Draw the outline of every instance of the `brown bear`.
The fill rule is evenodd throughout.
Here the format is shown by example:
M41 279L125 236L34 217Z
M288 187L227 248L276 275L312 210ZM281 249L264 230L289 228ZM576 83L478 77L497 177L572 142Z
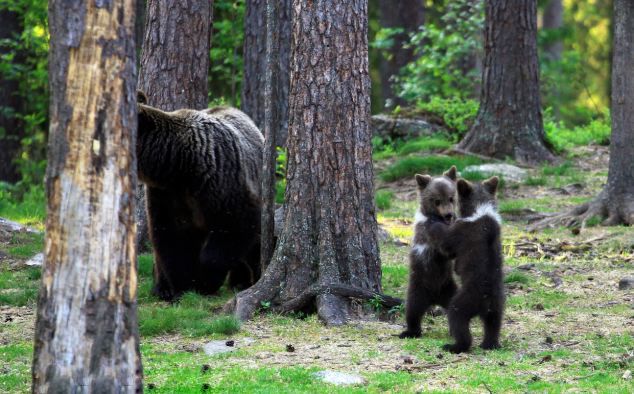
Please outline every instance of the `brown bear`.
M407 329L400 334L400 338L421 337L421 319L424 313L433 305L439 305L446 308L457 289L451 273L451 260L436 248L429 244L425 223L433 222L451 223L454 219L456 203L456 167L453 166L440 177L432 177L428 175L416 175L420 201L420 207L415 216L415 228L414 243L410 253L410 269L408 290L406 304L406 317Z
M163 300L171 300L190 289L207 295L216 292L224 282L229 272L231 286L241 288L251 286L259 277L260 219L261 203L260 180L262 164L263 136L248 116L237 109L225 107L203 111L183 109L168 113L144 104L144 95L139 93L138 114L137 160L139 178L147 186L147 207L150 237L153 245L155 261L153 293Z
M461 281L461 287L451 300L447 310L450 332L456 343L444 345L445 349L455 353L468 351L472 342L469 324L473 317L479 316L484 324L484 338L480 346L484 349L500 348L499 340L505 300L502 269L503 261L501 241L501 219L496 209L496 200L495 196L498 184L498 177L493 177L483 182L474 184L462 179L458 180L457 186L461 218L451 225L440 221L428 222L424 225L428 237L427 242L451 258L455 258L454 268Z

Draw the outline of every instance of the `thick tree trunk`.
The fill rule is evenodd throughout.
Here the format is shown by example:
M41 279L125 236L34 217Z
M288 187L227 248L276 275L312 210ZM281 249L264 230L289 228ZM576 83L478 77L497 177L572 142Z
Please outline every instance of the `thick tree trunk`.
M137 59L137 64L140 68L140 63L143 41L146 16L146 0L136 0L136 5L135 32L135 36Z
M249 115L260 129L264 131L266 111L265 106L265 95L266 85L264 77L266 73L266 47L267 43L266 10L267 0L247 0L244 27L244 47L243 51L244 65L244 78L242 86L241 105L242 110ZM275 10L277 45L279 53L276 62L276 76L273 89L277 91L273 106L277 113L273 121L273 126L276 130L275 145L280 146L285 146L288 132L288 95L290 72L289 68L291 33L291 0L279 0L275 5Z
M562 0L549 0L546 6L545 6L542 18L542 28L556 30L561 29L563 22L563 9ZM554 60L560 60L563 50L563 40L557 39L548 43L545 48L545 52L549 59Z
M380 14L380 23L382 28L402 28L404 31L394 36L394 44L387 52L386 56L381 56L380 68L381 88L383 104L390 103L389 108L398 105L403 105L404 101L396 96L392 84L393 84L392 77L399 74L402 67L414 60L414 48L404 48L403 45L409 42L409 35L419 29L424 23L424 2L420 0L402 0L398 1L388 0L379 0Z
M18 78L13 78L7 71L0 72L0 181L12 183L16 182L21 178L14 161L18 156L21 146L21 140L24 134L23 129L24 125L16 115L22 112L23 102L19 94L19 83ZM21 34L22 30L21 19L17 13L4 9L0 9L0 56L4 56L13 50L9 46L4 44L3 40L12 40ZM13 62L21 62L18 57Z
M480 107L476 120L466 137L459 144L457 148L475 153L502 159L510 157L522 163L532 164L555 159L545 142L539 90L539 73L537 55L536 25L536 0L530 0L514 3L512 7L505 0L486 0L485 50Z
M561 224L572 227L585 227L586 221L596 216L606 219L603 224L608 225L626 224L630 225L634 224L634 110L634 69L632 65L634 61L634 2L627 0L614 0L614 53L612 61L612 105L611 109L612 129L610 145L610 158L607 184L599 195L592 201L529 226L529 230L533 231Z
M210 61L209 57L213 2L208 0L192 0L188 1L168 0L149 0L147 4L147 13L138 87L146 93L149 105L168 111L182 108L205 109L208 105L208 74Z
M38 304L33 369L33 392L117 391L132 392L142 389L136 306L137 271L134 241L134 194L136 183L135 144L136 134L134 16L134 0L122 0L103 3L88 1L73 2L53 0L49 2L50 50L51 115L47 173L48 215L46 226L45 260Z
M369 90L367 36L367 1L321 0L311 1L293 0L291 76L289 115L288 159L285 224L272 260L260 281L250 288L238 294L232 305L238 318L250 318L262 301L270 301L273 307L292 304L294 309L304 309L313 301L321 318L328 324L343 324L349 316L349 302L346 294L337 290L339 284L363 289L372 294L379 293L381 276L374 202L369 117ZM328 290L312 292L313 297L304 294L315 285ZM299 296L304 302L292 303Z
M147 0L146 19L139 77L138 88L146 93L149 105L168 111L184 108L205 109L208 105L208 76L210 61L209 57L212 21L213 1L205 0L194 0L186 2L175 0ZM139 185L137 192L137 219L138 229L137 240L140 250L145 250L149 242L147 214L145 208L145 185Z

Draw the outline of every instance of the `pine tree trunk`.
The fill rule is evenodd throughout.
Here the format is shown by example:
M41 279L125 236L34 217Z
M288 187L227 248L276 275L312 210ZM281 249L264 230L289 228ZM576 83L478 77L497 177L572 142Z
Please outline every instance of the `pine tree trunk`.
M267 0L247 0L244 27L244 47L243 51L244 65L244 78L242 86L241 106L243 111L251 117L259 128L263 131L266 117L265 102L266 46L267 29L265 16ZM288 132L288 95L290 71L289 66L291 22L291 0L281 0L276 2L275 9L277 45L279 49L279 54L276 61L277 68L276 72L277 77L274 82L277 93L273 105L277 113L273 125L276 130L276 136L275 145L280 146L285 146Z
M138 86L148 97L148 104L166 111L170 111L183 108L204 109L208 107L208 75L210 63L210 47L213 5L213 1L203 0L194 0L186 2L175 0L147 0L146 19ZM136 196L137 202L137 223L138 227L137 242L140 250L146 250L149 243L148 219L145 207L146 193L152 193L143 185L139 185Z
M634 224L634 110L634 42L634 2L627 0L614 0L614 50L612 74L612 107L611 111L612 131L610 146L610 158L608 178L608 183L606 187L607 196L608 224L624 223L630 225Z
M335 289L340 285L358 288L374 294L379 293L381 276L374 202L369 117L369 86L367 40L367 1L321 0L310 1L293 0L293 11L289 116L288 158L285 222L272 260L260 281L250 288L238 294L232 305L240 319L250 318L262 301L269 301L273 307L284 311L305 309L314 304L320 317L328 324L343 324L349 316L349 300Z
M134 241L134 193L136 184L135 143L136 135L134 13L134 0L122 0L105 3L86 1L73 2L53 0L49 2L50 50L51 115L47 173L48 215L46 226L45 259L37 311L34 358L32 370L33 392L117 391L132 392L142 389L136 306L137 273Z
M563 22L563 9L562 0L550 0L545 7L542 18L542 25L543 29L549 29L556 30L561 29ZM548 43L544 51L551 60L560 60L563 50L563 44L562 40L558 39Z
M531 164L555 160L545 141L540 99L536 33L537 27L536 0L529 0L510 4L503 0L486 0L485 49L480 107L477 117L472 128L464 139L459 144L457 148L475 153L502 159L509 157L522 163Z
M419 29L424 23L424 9L423 2L419 0L402 0L398 1L388 0L379 0L380 14L380 23L382 28L402 28L404 31L394 36L394 45L381 57L380 66L381 89L383 101L382 105L391 103L390 107L397 105L403 105L405 102L396 95L392 86L393 84L392 77L398 75L402 67L414 60L414 48L404 48L403 45L409 42L409 35Z
M0 76L0 181L12 183L16 182L21 178L14 161L19 155L24 126L16 115L22 111L24 105L19 93L19 82L17 78L12 78L7 71L2 71ZM0 57L12 52L12 47L4 44L3 40L10 42L22 33L21 19L17 13L6 9L0 9ZM13 62L19 64L22 59L18 55ZM0 6L4 8L8 6Z

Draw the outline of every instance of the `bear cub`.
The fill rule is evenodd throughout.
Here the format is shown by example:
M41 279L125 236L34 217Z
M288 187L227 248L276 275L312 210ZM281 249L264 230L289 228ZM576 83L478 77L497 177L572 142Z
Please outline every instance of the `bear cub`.
M455 258L454 269L461 280L461 287L449 303L448 312L449 331L456 343L444 345L444 349L456 353L468 351L471 346L472 338L469 327L471 319L476 316L480 316L484 326L484 339L480 346L483 350L500 348L499 339L505 300L502 268L503 262L501 242L501 219L498 213L495 194L498 186L498 177L493 177L481 183L473 184L463 179L458 180L457 184L460 219L451 224L441 221L428 221L424 225L428 238L428 244L444 253L449 258Z
M420 207L415 216L415 227L414 244L410 252L410 269L408 290L406 302L406 317L407 329L400 334L399 338L412 338L421 336L421 319L425 312L433 305L439 305L446 308L457 288L452 276L450 259L438 249L430 245L425 224L439 222L445 225L449 224L454 220L456 203L456 167L454 165L440 177L416 174L415 178L417 182L420 202Z

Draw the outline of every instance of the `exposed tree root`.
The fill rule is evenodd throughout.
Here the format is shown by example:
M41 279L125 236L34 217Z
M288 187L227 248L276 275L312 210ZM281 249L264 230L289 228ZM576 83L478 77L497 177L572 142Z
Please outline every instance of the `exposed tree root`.
M610 204L605 188L595 199L564 212L549 216L532 224L527 227L527 231L533 232L552 227L561 226L583 229L586 227L587 221L594 217L598 217L604 219L602 224L608 226L620 224L626 224L631 225L634 217L634 212L632 212L632 204L624 199L618 204Z

